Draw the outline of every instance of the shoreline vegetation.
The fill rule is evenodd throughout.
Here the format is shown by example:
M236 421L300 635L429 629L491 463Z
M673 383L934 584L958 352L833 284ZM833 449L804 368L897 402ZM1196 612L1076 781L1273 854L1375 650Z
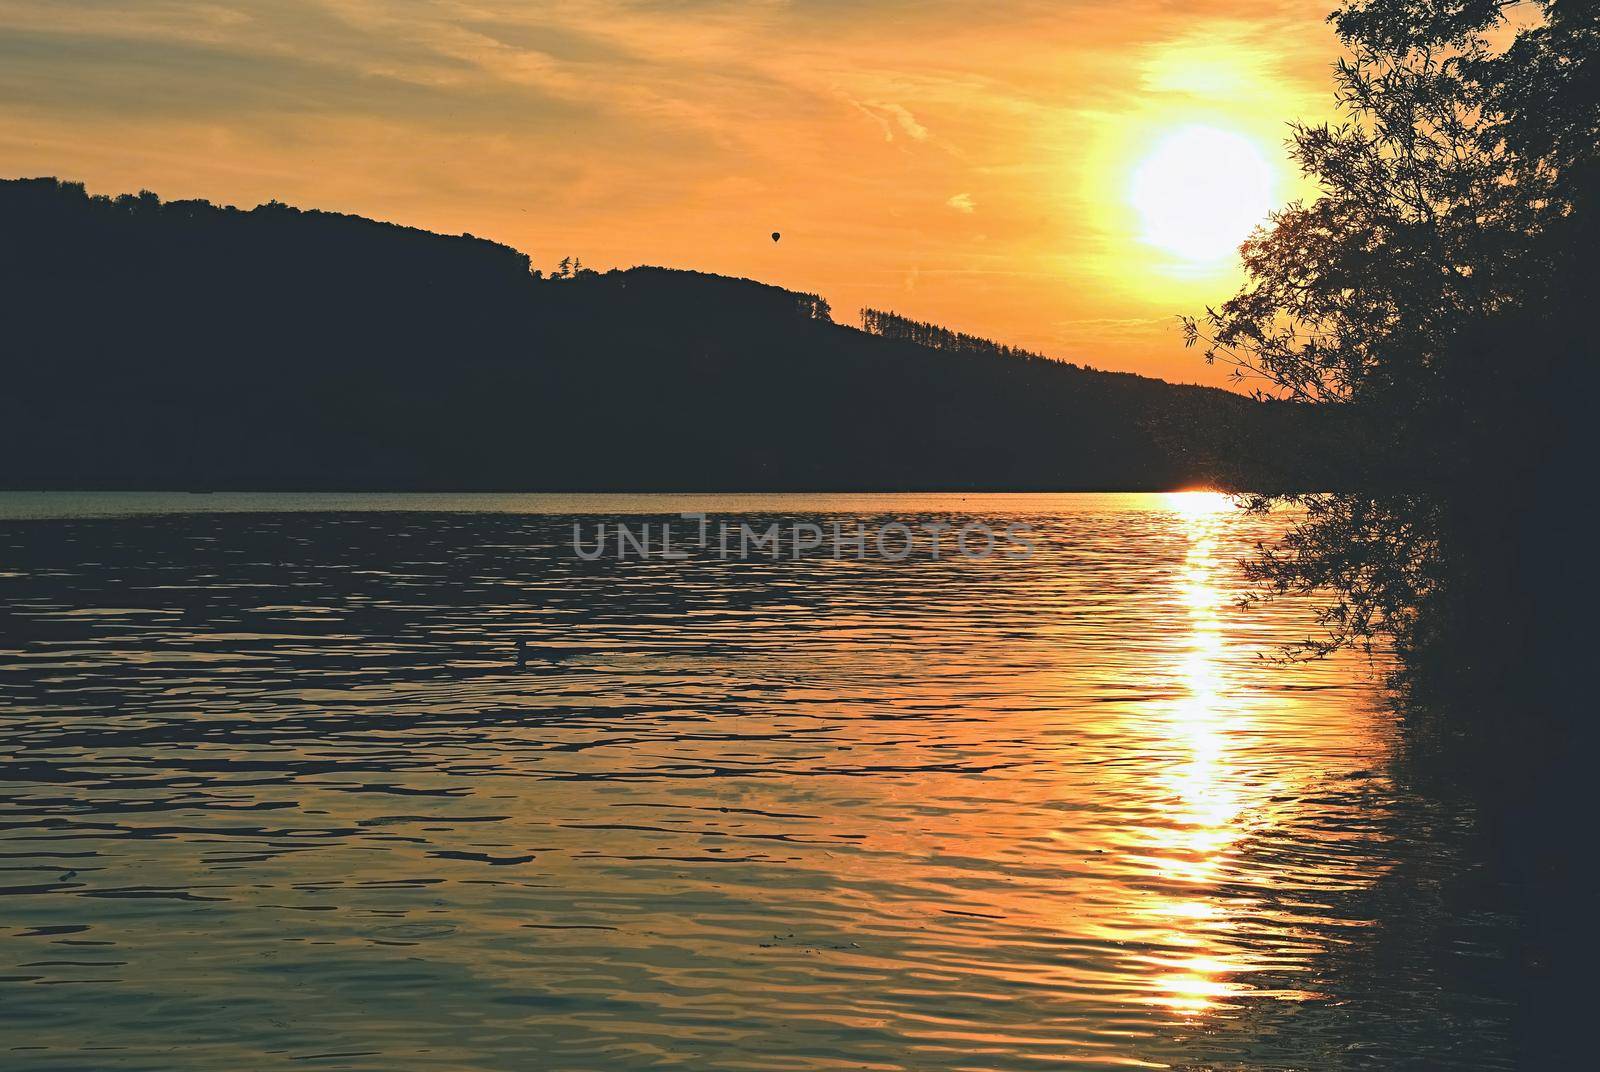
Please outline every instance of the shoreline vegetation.
M877 310L862 310L862 329L835 323L826 300L746 280L649 267L595 273L568 259L548 277L523 253L472 235L452 236L272 203L247 211L197 201L163 202L152 193L92 198L79 183L29 179L0 181L0 216L10 241L0 251L0 276L14 311L0 446L13 461L0 480L10 490L983 491L1145 491L1239 483L1258 491L1328 484L1306 407L1254 401L1236 393L1078 366Z
M1579 954L1591 896L1574 860L1592 803L1590 651L1595 603L1587 488L1591 487L1597 367L1592 321L1600 274L1600 23L1594 3L1550 0L1521 4L1348 0L1329 18L1347 51L1333 73L1339 122L1291 127L1291 156L1320 194L1281 210L1241 248L1246 281L1236 296L1186 323L1189 341L1273 398L1338 410L1349 431L1346 490L1290 497L1307 518L1246 567L1260 594L1324 593L1323 634L1309 643L1308 654L1372 643L1390 644L1399 658L1393 705L1406 734L1397 774L1435 799L1465 799L1494 864L1487 870L1522 922L1507 974L1519 990L1518 1042L1531 1067L1576 1064L1594 1047L1579 1031L1588 965ZM1265 495L1254 504L1268 509L1285 498Z
M1587 574L1555 550L1584 544L1570 493L1585 484L1597 385L1592 319L1600 211L1600 23L1589 6L1546 0L1529 5L1512 26L1502 5L1467 5L1431 13L1401 0L1350 0L1329 17L1348 52L1333 72L1339 122L1291 127L1290 156L1321 193L1275 213L1240 249L1246 280L1234 298L1185 323L1189 342L1263 396L1341 415L1345 487L1257 499L1263 509L1286 501L1306 509L1308 518L1248 570L1262 592L1333 592L1313 652L1381 640L1394 644L1414 698L1513 698L1490 716L1498 735L1517 737L1536 719L1573 726L1567 713L1589 599L1579 595Z

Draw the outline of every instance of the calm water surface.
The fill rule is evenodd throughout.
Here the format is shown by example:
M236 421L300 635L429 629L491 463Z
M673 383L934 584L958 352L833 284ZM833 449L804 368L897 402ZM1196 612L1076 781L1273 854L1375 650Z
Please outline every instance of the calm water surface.
M1391 775L1395 736L1364 656L1285 668L1269 656L1313 630L1313 606L1300 600L1241 610L1237 559L1283 524L1192 496L243 496L2 494L0 508L0 1066L9 1069L857 1069L1506 1067L1505 999L1489 984L1507 920L1443 901L1466 863L1470 818L1415 796ZM673 514L689 509L798 520L972 518L1031 524L1037 548L1030 560L581 561L570 551L572 516ZM569 653L516 666L517 639Z

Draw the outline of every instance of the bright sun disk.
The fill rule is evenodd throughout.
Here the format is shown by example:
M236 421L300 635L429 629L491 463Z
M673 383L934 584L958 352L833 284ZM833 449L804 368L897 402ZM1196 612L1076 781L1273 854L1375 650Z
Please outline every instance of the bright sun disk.
M1128 197L1142 219L1145 241L1192 262L1216 262L1232 256L1254 227L1264 222L1273 204L1273 171L1253 142L1235 132L1204 126L1187 126L1163 138L1134 171Z

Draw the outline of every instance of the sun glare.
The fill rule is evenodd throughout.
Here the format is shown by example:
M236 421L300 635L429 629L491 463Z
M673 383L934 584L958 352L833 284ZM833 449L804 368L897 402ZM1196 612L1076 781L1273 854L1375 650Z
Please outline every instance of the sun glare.
M1163 496L1166 507L1188 518L1233 511L1236 507L1234 498L1226 492L1202 489L1167 493Z
M1129 199L1142 219L1145 241L1191 262L1215 262L1229 258L1257 224L1263 223L1273 205L1274 176L1271 167L1253 142L1239 133L1205 126L1188 126L1164 137L1133 171Z

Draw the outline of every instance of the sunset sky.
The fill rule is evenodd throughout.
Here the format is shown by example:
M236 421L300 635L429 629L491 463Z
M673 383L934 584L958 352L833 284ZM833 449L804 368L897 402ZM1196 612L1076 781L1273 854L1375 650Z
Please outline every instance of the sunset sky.
M0 176L60 175L104 194L140 190L249 206L270 199L492 238L526 250L546 270L570 253L596 268L652 263L750 277L825 295L844 323L865 303L1090 364L1203 383L1223 380L1182 347L1174 316L1226 298L1238 281L1231 257L1214 258L1240 212L1308 193L1283 157L1287 121L1329 117L1329 70L1339 47L1324 18L1333 0L1106 0L563 0L549 3L503 0L0 0ZM1190 174L1197 152L1226 162L1222 180Z

